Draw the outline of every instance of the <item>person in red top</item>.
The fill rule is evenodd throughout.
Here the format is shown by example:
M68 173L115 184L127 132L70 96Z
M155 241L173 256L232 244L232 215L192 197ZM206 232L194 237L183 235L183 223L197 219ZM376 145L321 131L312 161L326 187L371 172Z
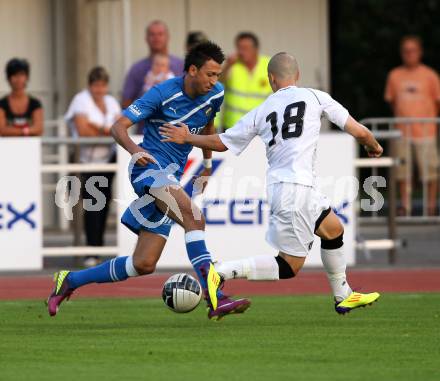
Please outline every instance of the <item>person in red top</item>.
M403 65L391 70L388 76L385 92L385 99L391 106L396 117L423 117L434 118L438 116L440 101L440 82L438 74L431 68L421 63L423 51L421 38L414 36L406 36L401 41L401 54ZM436 204L438 172L437 123L413 123L395 126L402 131L403 137L397 144L398 155L402 162L397 171L397 177L399 181L402 206L399 214L406 214L410 212L411 187L410 183L412 166L412 156L414 155L422 181L428 186L428 215L436 215Z
M0 136L40 136L43 132L43 111L41 103L38 99L34 98L27 94L26 88L29 78L30 67L27 61L23 59L12 58L6 65L6 76L11 89L11 93L0 100Z

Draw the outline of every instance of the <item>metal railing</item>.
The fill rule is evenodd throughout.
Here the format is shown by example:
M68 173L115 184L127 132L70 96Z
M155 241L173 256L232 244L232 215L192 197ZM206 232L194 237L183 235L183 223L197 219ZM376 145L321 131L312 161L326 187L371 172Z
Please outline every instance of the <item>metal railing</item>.
M394 169L397 183L399 190L400 201L388 199L389 204L394 202L398 212L397 221L404 223L413 223L440 222L438 209L440 201L438 190L435 199L435 205L430 205L434 210L429 211L429 188L434 187L431 192L435 189L435 184L431 185L427 179L429 171L434 171L434 167L430 167L430 162L433 158L429 156L427 141L431 139L431 144L437 143L434 147L438 157L439 149L437 141L437 134L436 127L430 129L435 132L435 136L428 134L428 127L440 124L440 118L408 118L396 117L394 118L370 118L364 119L360 122L370 128L376 134L382 132L401 132L401 138L397 140L391 140L388 148L390 156L396 159L397 164ZM420 199L417 193L417 185L413 187L416 180L413 169L416 163L421 186L421 207L418 203ZM365 221L369 219L379 221L384 218L373 212L372 215L360 217ZM437 189L440 189L439 166L436 167ZM422 132L423 136L412 137L415 128ZM402 165L406 166L404 178L402 178ZM377 176L377 169L373 169L372 174ZM406 163L405 158L414 157ZM416 208L412 208L415 203Z
M57 174L55 183L43 184L43 190L49 192L54 192L56 188L56 182L62 177L72 173L79 175L80 173L101 172L117 172L117 164L113 163L69 163L69 147L73 149L75 158L74 161L78 161L79 148L84 145L105 144L114 144L114 139L110 137L70 137L64 120L60 119L55 121L45 121L45 130L48 126L51 129L41 139L43 147L54 147L50 150L50 156L43 151L43 155L42 174ZM74 207L73 211L74 215L73 222L73 226L74 246L46 247L43 248L43 256L47 257L62 256L85 256L89 255L100 256L104 256L117 255L118 250L118 246L105 246L101 247L89 246L79 246L81 240L82 230L80 216L81 218L81 211L79 207ZM57 207L59 225L62 231L67 231L69 227L69 223L64 217L63 211Z
M356 247L366 253L372 250L388 250L388 262L393 265L396 260L396 249L402 246L402 242L397 239L396 214L396 181L394 168L399 164L392 149L387 156L373 159L369 158L356 158L354 165L358 172L356 177L360 179L359 170L363 168L371 168L374 176L378 175L377 168L388 168L388 178L387 187L389 199L389 209L387 217L387 237L378 239L362 240L358 240ZM378 141L388 141L392 147L395 141L401 137L401 132L397 130L382 131L376 130L372 132ZM358 231L360 216L360 208L358 208L356 222ZM358 147L358 157L360 147Z

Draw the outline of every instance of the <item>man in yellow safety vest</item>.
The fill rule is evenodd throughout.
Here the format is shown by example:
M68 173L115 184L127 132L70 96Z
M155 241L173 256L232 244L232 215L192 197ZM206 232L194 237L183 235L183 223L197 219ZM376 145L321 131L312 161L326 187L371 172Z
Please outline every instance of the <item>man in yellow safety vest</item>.
M236 53L229 57L223 69L222 80L225 87L224 109L220 125L225 129L232 127L241 117L252 109L260 105L272 92L267 77L267 66L270 58L267 56L259 55L259 41L256 35L250 32L242 32L237 35L235 41L236 49Z

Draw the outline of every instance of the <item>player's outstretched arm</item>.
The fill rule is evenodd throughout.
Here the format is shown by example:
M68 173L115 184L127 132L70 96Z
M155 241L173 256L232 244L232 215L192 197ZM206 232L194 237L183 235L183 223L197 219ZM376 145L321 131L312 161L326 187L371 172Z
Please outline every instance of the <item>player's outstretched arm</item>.
M225 151L228 149L223 143L220 138L218 134L208 135L201 135L191 134L186 124L179 122L177 126L167 123L159 127L161 135L165 137L162 141L165 142L171 142L179 144L190 144L196 147L209 150L221 152Z
M383 149L369 129L364 126L358 122L353 118L349 116L345 125L344 130L355 138L359 144L363 145L368 154L369 158L370 157L376 158L381 156L383 152Z
M143 149L136 144L129 136L127 131L133 124L129 118L122 116L115 122L111 128L111 134L117 143L123 147L127 151L132 155L142 153L142 157L137 160L138 165L144 166L151 162L155 162L154 158Z
M214 120L211 120L204 128L201 133L203 135L211 135L215 134ZM208 159L208 160L212 158L212 151L209 149L203 149L203 155L204 159Z

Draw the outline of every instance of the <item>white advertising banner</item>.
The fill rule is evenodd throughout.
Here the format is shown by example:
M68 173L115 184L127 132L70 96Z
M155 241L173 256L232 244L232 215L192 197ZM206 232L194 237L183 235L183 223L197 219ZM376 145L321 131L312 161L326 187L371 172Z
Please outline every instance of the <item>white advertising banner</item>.
M256 138L238 158L229 152L213 153L213 173L204 194L196 199L206 218L206 238L207 246L215 260L231 260L254 255L271 254L276 255L276 251L265 242L265 234L268 224L269 210L266 200L266 188L265 177L267 165L264 144ZM346 255L348 264L355 264L355 227L353 201L357 186L353 181L355 149L354 141L350 136L340 133L321 134L318 150L318 181L321 191L330 198L333 208L343 222L345 230L344 239ZM191 267L186 253L183 229L176 225L172 228L170 236L158 265L159 268ZM125 209L135 196L128 179L128 163L130 158L127 152L119 148L118 157L118 213L119 219ZM191 191L191 179L202 167L202 151L194 148L190 155L181 183L187 191ZM119 255L131 255L136 241L136 235L119 223L118 232ZM321 266L319 238L317 238L312 250L307 259L306 266Z
M41 208L41 143L39 138L2 138L0 142L0 176L1 180L0 193L0 271L11 270L33 270L42 268L42 231Z

